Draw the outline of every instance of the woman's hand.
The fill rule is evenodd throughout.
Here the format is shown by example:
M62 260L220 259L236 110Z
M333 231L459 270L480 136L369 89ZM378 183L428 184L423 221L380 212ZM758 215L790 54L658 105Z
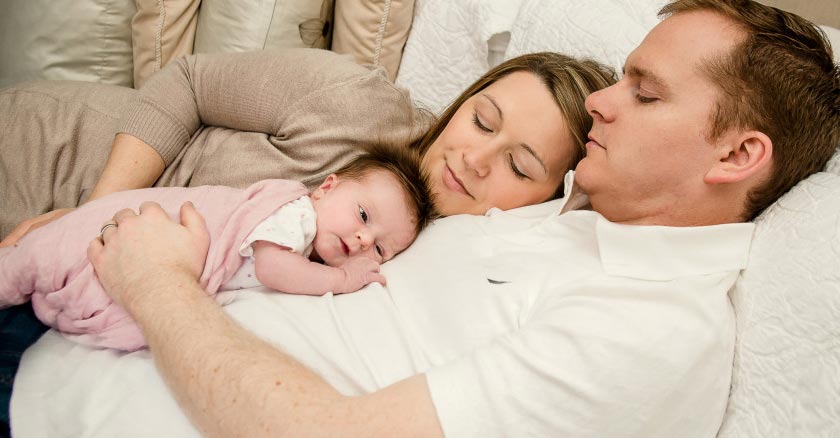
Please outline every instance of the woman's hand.
M60 208L26 220L17 225L13 231L0 242L0 247L13 246L25 235L35 229L45 225L53 221L74 210L74 208Z
M106 227L101 236L90 242L88 256L104 288L114 301L122 305L131 313L138 303L154 300L161 293L169 293L187 283L196 283L202 272L210 241L204 219L191 203L185 203L180 210L181 225L173 221L157 203L147 202L141 204L139 215L129 209L121 210L114 215L113 221L117 226Z

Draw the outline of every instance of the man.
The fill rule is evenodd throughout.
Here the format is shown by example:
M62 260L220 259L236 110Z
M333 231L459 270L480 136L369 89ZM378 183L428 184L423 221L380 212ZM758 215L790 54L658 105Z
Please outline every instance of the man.
M547 308L559 309L547 323L551 339L531 325L470 346L409 377L366 395L345 396L293 358L272 348L232 322L197 284L207 243L201 220L188 205L182 210L182 226L170 222L154 204L118 212L100 241L93 241L88 253L105 287L135 318L144 331L156 363L182 408L206 436L511 436L713 436L725 410L734 341L734 322L726 293L745 261L752 227L747 222L798 181L822 168L840 141L838 106L838 71L820 34L800 19L748 1L682 0L665 7L666 17L628 58L623 80L591 96L586 103L594 122L586 157L577 168L574 184L588 195L593 211L567 211L539 227L542 234L523 245L546 253L562 275L540 274L546 267L518 266L561 294L530 296L514 319L524 321ZM497 255L485 281L503 288L509 282L533 285L502 260L523 247L496 248L491 241L489 253ZM540 245L549 236L551 245L565 245L566 257ZM457 326L457 318L440 315L441 325ZM592 270L578 277L566 265Z

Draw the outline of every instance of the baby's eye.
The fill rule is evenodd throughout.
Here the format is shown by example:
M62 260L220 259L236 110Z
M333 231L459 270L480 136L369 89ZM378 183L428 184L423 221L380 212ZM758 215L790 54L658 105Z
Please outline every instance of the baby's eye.
M383 251L380 245L376 244L378 245L375 245L375 250L378 256L383 258L384 260Z
M368 215L364 209L360 205L359 208L359 214L361 218L364 223L367 223L368 219Z

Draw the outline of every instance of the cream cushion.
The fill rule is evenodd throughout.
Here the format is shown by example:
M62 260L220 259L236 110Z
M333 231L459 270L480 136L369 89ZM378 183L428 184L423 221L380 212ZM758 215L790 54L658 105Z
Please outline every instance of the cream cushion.
M0 18L0 86L7 86L21 81L39 79L63 79L98 82L132 87L133 79L131 31L130 22L136 10L134 0L69 1L58 4L52 0L5 0Z
M137 11L131 22L131 30L133 47L134 79L134 88L140 88L147 78L177 57L192 53L200 0L135 0Z
M308 31L314 21L321 22L322 0L281 0L250 2L238 0L202 0L196 31L194 53L235 52L257 50L269 48L286 48L313 47L317 41L313 41ZM304 29L307 41L301 35L301 28Z
M806 1L800 0L757 0L761 3L795 13L807 18L815 23L840 28L840 1L834 0L810 0Z
M339 53L352 54L358 63L383 66L392 82L396 78L400 65L403 51L412 23L415 0L337 0L335 6L335 15L333 39L331 49Z

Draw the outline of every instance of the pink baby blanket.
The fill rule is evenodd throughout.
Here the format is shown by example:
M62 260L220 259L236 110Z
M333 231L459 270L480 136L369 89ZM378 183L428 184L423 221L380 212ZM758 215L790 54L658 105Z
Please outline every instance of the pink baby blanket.
M174 220L178 220L180 205L190 200L205 218L211 239L211 244L200 281L210 295L214 295L222 284L234 274L243 261L237 249L256 225L284 204L307 194L306 188L294 180L263 180L243 190L220 186L205 186L190 188L153 188L116 193L86 204L69 214L44 227L35 230L23 238L17 247L0 248L0 307L22 303L30 299L37 316L45 323L62 331L81 343L131 351L145 346L145 339L125 310L113 303L103 290L86 255L88 243L98 235L103 224L110 220L115 212L124 208L137 209L143 201L154 201L160 204Z

